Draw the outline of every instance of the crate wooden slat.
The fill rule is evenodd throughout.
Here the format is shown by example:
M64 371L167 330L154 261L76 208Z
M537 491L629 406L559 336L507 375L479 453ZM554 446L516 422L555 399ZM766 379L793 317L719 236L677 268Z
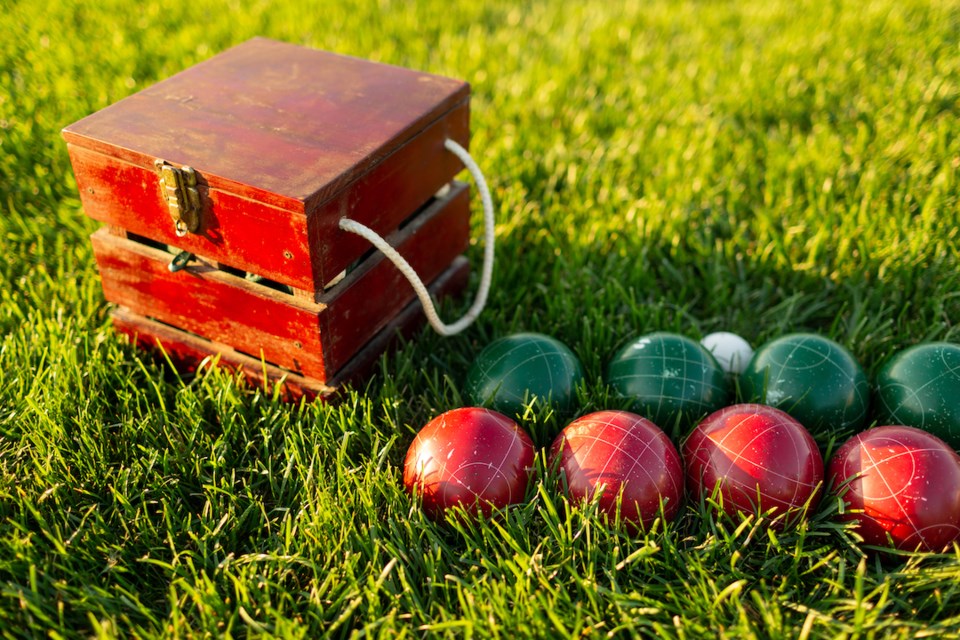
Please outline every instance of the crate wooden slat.
M208 340L187 332L139 315L121 307L112 311L112 321L117 331L125 335L138 347L170 361L181 373L196 374L205 366L214 364L240 371L250 383L258 386L279 384L283 400L292 401L335 398L344 384L362 379L386 349L400 336L408 336L425 322L418 302L411 302L365 345L335 377L326 382L298 374L255 357L238 351L229 345ZM434 297L441 297L453 294L463 289L466 284L470 270L468 261L461 256L456 259L431 283L429 290Z
M323 381L332 378L367 342L414 298L412 289L395 266L376 253L314 303L228 273L205 259L195 259L187 268L172 274L168 268L172 255L160 249L114 235L104 228L91 236L106 299L135 313L233 347L238 351L262 356L268 361L290 371ZM428 282L438 276L467 246L469 234L469 203L467 186L459 183L449 194L430 205L408 225L387 238Z

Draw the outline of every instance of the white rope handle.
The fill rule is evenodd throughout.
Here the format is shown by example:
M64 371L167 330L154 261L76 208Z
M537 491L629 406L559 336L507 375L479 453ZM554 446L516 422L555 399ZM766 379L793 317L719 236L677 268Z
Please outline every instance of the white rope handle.
M495 233L493 204L487 184L482 172L467 150L451 139L447 139L444 146L460 160L473 177L481 197L484 215L484 254L479 287L473 303L466 313L457 321L449 325L445 324L438 316L434 304L424 283L406 260L375 231L356 221L343 217L339 222L339 226L342 230L359 235L367 240L385 255L401 272L411 284L424 309L425 315L429 323L438 334L445 336L451 336L461 332L474 322L485 306L490 287L493 269Z

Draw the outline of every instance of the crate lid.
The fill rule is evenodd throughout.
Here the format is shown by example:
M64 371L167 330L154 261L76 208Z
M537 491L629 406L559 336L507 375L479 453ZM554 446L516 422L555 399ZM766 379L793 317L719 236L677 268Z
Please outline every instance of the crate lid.
M201 171L210 186L244 191L273 205L295 210L312 201L320 201L418 133L421 129L468 96L470 86L463 81L256 37L128 97L65 128L62 135L68 142L149 165L157 157Z
M340 216L349 216L388 234L461 170L460 162L442 148L447 137L466 145L469 134L469 84L459 80L256 37L67 126L62 133L68 145L85 211L98 220L297 287L316 290L370 248L362 239L340 232L335 225ZM174 233L164 196L166 185L158 161L195 170L196 207L202 210L202 224L194 234ZM184 196L179 184L173 202Z

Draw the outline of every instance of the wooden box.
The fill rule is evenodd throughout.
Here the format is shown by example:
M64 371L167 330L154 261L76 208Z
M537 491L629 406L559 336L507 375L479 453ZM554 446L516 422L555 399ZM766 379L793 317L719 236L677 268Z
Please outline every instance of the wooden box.
M393 334L417 319L413 290L397 270L360 237L339 230L340 218L354 219L386 237L438 293L453 292L465 285L467 269L461 255L469 239L469 205L467 187L452 180L464 166L443 146L449 138L466 148L469 136L469 85L460 81L259 38L231 49L68 126L63 130L85 212L106 226L91 236L106 298L117 305L113 323L143 346L160 345L180 365L191 368L211 354L258 377L284 380L291 395L324 393L377 357ZM186 268L170 271L175 254Z

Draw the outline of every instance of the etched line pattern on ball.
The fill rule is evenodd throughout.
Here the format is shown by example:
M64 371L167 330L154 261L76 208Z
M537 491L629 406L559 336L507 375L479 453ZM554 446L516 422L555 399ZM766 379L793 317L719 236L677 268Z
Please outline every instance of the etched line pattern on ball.
M748 403L729 406L704 418L684 443L684 454L688 460L687 477L701 499L716 494L722 501L717 506L727 514L765 514L771 511L787 512L802 511L808 505L812 507L819 503L819 493L823 475L822 460L815 442L801 423L784 411L765 405ZM792 519L776 517L769 525L776 528L791 525Z
M954 450L937 437L915 427L891 425L873 428L851 438L838 451L831 465L836 491L852 507L840 518L858 523L857 528L866 543L885 547L890 542L898 549L913 551L919 544L925 551L939 552L955 541L960 530L960 459Z
M780 498L758 491L755 485L752 492L746 492L755 496L758 492L761 498L789 507L794 504L801 488L815 489L816 484L803 481L793 476L787 475L771 469L744 455L750 446L771 432L782 428L782 425L770 425L761 432L754 434L750 441L738 451L728 448L725 441L732 436L738 430L760 414L755 413L750 415L746 415L723 435L720 441L716 442L719 449L728 455L733 456L732 463L742 469L737 463L742 460L771 476L781 479L789 483L793 488L793 494L790 501L785 501ZM789 441L794 451L798 470L802 467L800 451L796 439L796 434L792 430L784 429L783 433L789 434ZM752 488L739 485L743 489Z
M495 371L501 363L510 361L514 354L535 348L536 352L521 361L515 362L512 368L504 372L500 377L506 379L516 371L538 360L542 360L546 363L544 368L548 378L549 389L554 388L553 365L558 360L565 369L564 374L571 377L573 370L567 371L567 364L564 358L556 351L552 350L548 352L543 349L543 344L538 341L531 341L515 345L500 354L498 359L490 363L480 371L484 377L489 377L491 371ZM503 389L498 387L497 393L505 393L510 399L519 403L525 401L518 391L511 389Z
M899 494L906 490L915 477L917 466L916 458L914 456L914 451L908 449L901 454L878 461L872 455L870 446L861 443L861 453L867 457L869 464L865 470L861 464L861 474L866 477L870 471L877 471L877 475L887 490L887 495L874 495L868 494L864 491L864 499L876 500L880 502L891 500L897 505L897 513L906 514L910 513L899 499ZM889 484L885 475L878 468L881 463L885 464L901 456L909 457L912 467L910 478L899 491L895 491ZM914 532L921 542L926 542L913 522L910 518L905 518L905 522L910 525ZM907 444L890 437L888 441L905 448ZM882 523L865 511L864 515L870 518L883 528ZM872 481L868 486L872 488L876 486ZM925 448L925 452L931 450Z
M624 440L628 438L636 440L631 429L642 423L642 419L634 419L629 427L624 427L610 420L601 423L604 427L604 433L609 427L622 435L616 443L591 434L577 434L575 439L591 441L589 447L583 454L582 459L589 459L593 449L598 444L604 444L627 457L632 463L630 469L622 476L628 481L635 468L639 466L653 484L657 484L656 479L642 463L643 456L651 450L654 439L643 442L643 449L635 455L622 447ZM597 474L597 478L603 478L613 457L612 455L606 457L605 464ZM674 491L678 491L675 479L667 473Z
M802 337L792 344L792 348L783 361L779 361L771 354L770 363L779 367L775 376L771 366L770 375L770 381L776 377L778 382L782 380L781 376L786 371L794 372L803 371L813 371L828 363L846 382L855 383L856 377L847 372L842 363L835 361L830 352L825 353L819 349L810 346L814 341ZM861 410L854 416L850 416L849 421L858 422L866 417L864 409L867 405L867 401L864 397L858 385L852 384ZM792 357L801 350L819 357L819 360L813 361L801 366L797 366L791 363ZM770 397L769 392L767 400L774 403L778 403L784 398L780 397ZM800 401L803 397L798 397L793 400ZM847 414L844 408L843 415Z
M773 496L759 492L760 496L774 502L790 506L796 498L800 488L814 489L816 485L812 483L803 482L795 477L775 471L744 455L750 445L769 433L781 428L781 425L771 425L759 433L753 435L750 441L738 452L725 446L726 439L730 437L741 427L760 414L756 413L744 416L735 426L728 431L717 445L723 452L734 456L733 463L735 464L742 459L765 473L789 482L793 487L792 501L786 502ZM802 466L800 460L800 454L793 430L783 430L790 436L789 441L794 451L798 469ZM749 493L756 493L756 487L754 491Z
M470 462L463 464L453 471L449 476L473 495L476 501L483 502L482 496L497 477L508 479L507 474L503 472L503 467L515 446L522 446L517 429L511 429L509 425L503 423L498 420L497 425L500 429L511 436L510 446L505 448L502 459L495 467L489 462ZM487 479L486 485L478 492L462 481L460 474L465 473L472 467L481 467L493 471ZM507 482L508 497L507 502L512 503L512 489ZM487 414L492 414L496 417L495 413L488 410L484 410ZM443 464L443 471L446 472L446 459ZM446 420L442 420L443 428L446 428ZM451 448L447 458L454 452Z
M889 406L887 402L887 394L878 394L879 399L883 407L891 419L891 422L902 422L902 418L898 416L898 412L907 404L907 399L913 402L918 406L926 408L919 395L919 388L915 389L901 383L885 385L884 389L896 389L903 392L903 400L894 408ZM909 426L914 426L920 428L928 428L927 419L928 411L922 411L920 415L920 419L919 423L914 422Z
M707 363L700 359L695 360L688 358L685 349L682 356L668 355L664 339L658 336L647 338L638 343L636 350L642 349L656 340L659 347L660 371L648 373L636 373L618 376L623 380L651 380L660 384L657 406L658 415L664 408L664 400L679 403L689 402L697 405L699 409L711 408L710 404L703 401L698 397L694 398L672 394L676 387L672 382L679 382L681 387L687 387L694 392L701 387L707 387L721 394L726 392L725 388L716 386L705 374L708 370ZM629 359L639 361L647 360L651 357L644 354L632 354ZM674 388L668 390L668 385ZM696 376L698 370L700 375Z
M910 514L913 510L908 508L899 500L902 495L914 502L914 496L905 493L916 479L918 466L915 454L928 454L940 455L944 452L934 449L912 449L910 444L901 441L893 437L887 437L883 446L887 448L896 447L903 448L902 452L877 460L872 454L871 449L878 449L883 448L876 442L873 446L860 440L860 451L867 457L869 464L864 467L861 462L860 474L864 500L882 502L891 500L897 505L897 514ZM898 491L892 488L882 470L882 466L886 466L895 460L905 456L909 457L912 467L909 476L909 480ZM885 495L869 494L865 491L869 488L878 488L875 482L865 483L864 478L870 477L870 471L876 471L876 475L882 482L887 491ZM907 523L922 544L926 545L927 541L911 518L907 517L901 520L897 520L896 524ZM868 517L883 529L887 529L881 521L864 510L864 516Z
M879 394L884 409L894 421L898 420L897 413L906 403L907 398L911 400L919 407L924 409L921 414L921 423L915 426L922 428L927 428L927 418L931 411L927 411L927 407L920 395L927 387L934 385L949 376L955 378L960 377L960 366L953 367L947 360L946 356L947 352L943 349L938 349L939 362L944 366L942 372L918 387L910 387L901 383L886 386L897 388L908 392L909 397L904 399L896 408L890 408L886 401L886 394Z
M518 429L511 429L507 424L499 423L500 428L504 431L508 432L512 437L510 445L506 450L502 459L496 468L495 475L490 478L482 491L485 493L496 476L507 477L503 471L503 467L510 454L513 450L515 446L522 446L520 439ZM512 490L508 484L509 495L508 502L512 502L513 498Z

